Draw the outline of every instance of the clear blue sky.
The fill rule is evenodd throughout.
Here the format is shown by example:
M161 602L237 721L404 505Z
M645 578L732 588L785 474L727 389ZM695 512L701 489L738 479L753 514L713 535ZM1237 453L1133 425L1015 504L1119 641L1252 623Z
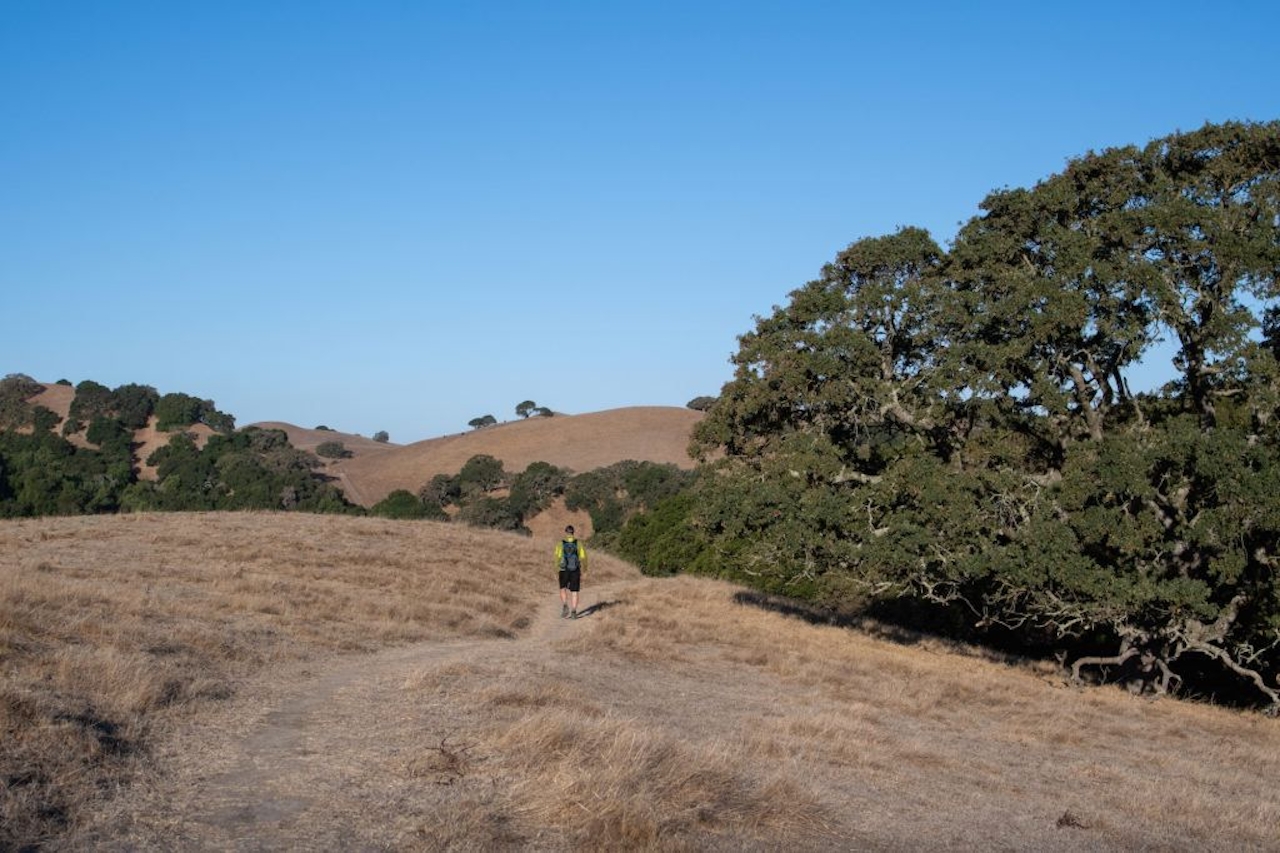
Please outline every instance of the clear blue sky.
M739 336L851 241L919 224L945 244L992 188L1030 185L1090 149L1140 142L1211 121L1280 118L1279 5L1273 2L872 3L798 2L310 2L133 3L0 0L0 373L23 372L45 381L137 382L211 398L241 424L276 419L410 441L461 431L479 414L509 420L523 399L573 414L630 405L676 405L720 391Z

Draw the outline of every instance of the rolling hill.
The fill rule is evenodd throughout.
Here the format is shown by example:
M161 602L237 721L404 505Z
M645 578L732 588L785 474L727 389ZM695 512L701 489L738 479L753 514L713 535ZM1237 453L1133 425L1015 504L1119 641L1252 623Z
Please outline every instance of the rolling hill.
M350 455L342 459L322 459L324 474L335 479L351 502L369 508L398 488L416 492L438 474L456 474L471 457L483 454L500 459L509 473L520 473L532 462L543 461L579 474L626 460L670 463L689 470L695 463L687 452L692 430L704 414L682 407L624 407L589 414L536 417L402 445L333 430L306 428L282 421L261 421L249 426L283 430L294 447L311 453L326 442L340 442ZM154 415L146 427L136 431L134 455L141 479L155 479L155 470L145 462L154 451L166 445L174 433L157 430ZM66 421L76 390L68 385L48 384L27 402L47 408ZM572 514L553 507L549 517L530 525L535 532L571 521L589 525L585 514ZM201 423L182 428L202 446L214 431ZM89 445L82 430L67 437L74 445Z
M397 488L415 492L438 474L456 474L471 456L486 454L501 460L508 472L520 472L532 462L542 461L580 473L627 460L669 463L686 469L695 466L687 451L693 427L703 417L702 413L679 407L629 407L588 414L537 417L403 445L395 445L332 431L307 429L281 422L261 422L255 426L283 429L295 447L312 451L322 442L341 441L352 454L351 458L328 461L326 473L337 478L352 502L369 507Z

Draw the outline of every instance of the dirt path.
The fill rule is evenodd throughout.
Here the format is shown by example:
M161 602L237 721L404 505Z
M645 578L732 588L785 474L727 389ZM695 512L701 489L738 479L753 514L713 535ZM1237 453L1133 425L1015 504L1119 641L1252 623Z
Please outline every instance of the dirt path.
M517 638L434 642L348 659L319 675L302 666L270 683L256 685L225 708L200 717L186 730L161 744L152 779L142 781L97 819L87 835L95 849L134 850L187 849L252 851L297 849L398 850L412 843L404 835L421 806L422 779L415 779L410 765L421 756L423 741L448 743L448 719L434 732L423 731L433 709L423 705L422 677L456 666L536 667L549 656L551 643L589 629L592 605L620 595L634 580L596 586L582 601L583 619L561 620L558 600L551 594L541 603L527 631Z

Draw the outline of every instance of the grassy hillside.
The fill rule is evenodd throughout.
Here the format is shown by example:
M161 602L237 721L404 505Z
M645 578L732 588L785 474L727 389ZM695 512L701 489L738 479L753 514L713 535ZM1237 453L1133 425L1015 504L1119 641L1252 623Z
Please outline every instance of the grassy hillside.
M545 542L448 525L289 514L168 514L0 522L0 727L0 848L44 840L71 847L226 849L251 842L261 847L433 849L620 849L1269 849L1280 821L1280 726L1262 717L1184 703L1141 700L1114 689L1070 690L1052 672L918 636L813 625L738 587L702 579L642 579L627 565L594 553L581 621L559 621Z
M317 660L334 653L361 653L395 644L471 636L511 637L529 620L536 591L546 591L550 559L524 538L446 525L300 515L242 513L139 515L0 522L0 652L4 677L0 692L0 728L7 733L0 748L0 847L64 830L117 780L143 765L155 739L180 719L235 695L242 683L288 661ZM634 573L603 555L597 562L601 579ZM476 554L474 565L460 555Z
M520 472L533 462L542 461L580 473L628 460L670 463L686 469L695 465L687 453L692 429L704 417L701 412L675 407L630 407L588 414L532 418L410 444L380 452L356 452L353 458L332 462L326 470L339 476L351 500L369 507L396 488L416 492L436 474L456 474L467 460L481 453L501 459L507 471ZM305 447L308 436L299 434L296 446Z

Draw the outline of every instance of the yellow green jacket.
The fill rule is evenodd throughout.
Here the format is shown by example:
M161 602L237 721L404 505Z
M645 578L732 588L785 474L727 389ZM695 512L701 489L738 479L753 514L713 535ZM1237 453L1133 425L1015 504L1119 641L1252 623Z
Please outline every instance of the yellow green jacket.
M561 566L561 561L564 555L564 549L566 545L577 548L580 567L581 570L585 571L587 563L587 556L585 548L580 541L573 537L566 537L565 539L557 543L554 554L555 562L557 567Z

